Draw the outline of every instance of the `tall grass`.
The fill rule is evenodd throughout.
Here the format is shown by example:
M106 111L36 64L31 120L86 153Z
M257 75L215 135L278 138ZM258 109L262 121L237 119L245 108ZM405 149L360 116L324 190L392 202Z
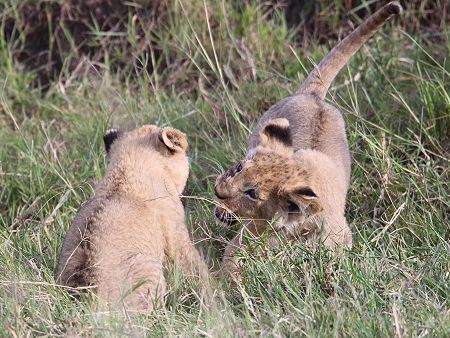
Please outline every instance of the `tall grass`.
M308 71L333 45L317 45L310 40L308 51L297 47L298 31L288 29L282 14L264 15L264 6L250 0L235 8L230 2L210 1L173 1L165 22L151 38L161 52L162 59L151 53L122 68L111 67L111 59L100 64L85 60L75 72L63 71L45 93L31 86L37 74L25 70L12 58L16 42L0 37L0 336L48 335L107 336L138 335L161 336L416 336L445 337L450 333L449 290L449 101L448 34L429 41L425 32L410 35L391 24L378 33L351 61L335 82L327 98L344 113L353 160L352 181L346 212L354 237L354 248L333 258L323 247L313 253L300 243L282 243L278 249L269 248L264 239L248 238L249 249L239 253L244 266L244 284L236 290L218 280L217 303L210 308L203 304L188 282L176 273L172 275L165 306L146 317L133 318L97 313L90 296L76 300L54 284L54 271L64 235L79 206L92 195L95 183L101 178L105 164L102 135L110 126L130 128L143 123L174 126L189 134L191 170L189 182L190 194L186 216L196 242L213 270L217 269L223 248L236 229L226 230L215 225L211 211L215 176L244 153L248 136L258 118L268 107L296 90ZM146 62L152 62L158 71L149 72ZM133 40L134 31L130 25L127 38Z

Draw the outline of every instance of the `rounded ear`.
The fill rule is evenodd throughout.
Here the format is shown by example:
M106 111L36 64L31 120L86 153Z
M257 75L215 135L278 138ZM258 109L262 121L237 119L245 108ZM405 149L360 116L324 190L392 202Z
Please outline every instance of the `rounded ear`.
M268 148L274 151L286 154L293 154L292 141L289 122L286 118L279 118L270 120L266 125L260 132L259 136L260 140L260 146Z
M177 152L185 151L188 146L187 138L185 134L178 130L173 128L168 127L164 128L160 131L159 138L162 143L164 143L167 148L172 151Z
M323 208L318 197L310 187L301 187L294 190L288 193L290 199L298 205L302 206L305 211L310 215L313 215L323 210Z
M107 154L109 154L109 152L114 141L118 139L123 133L123 131L116 129L109 129L105 134L103 137L104 144Z

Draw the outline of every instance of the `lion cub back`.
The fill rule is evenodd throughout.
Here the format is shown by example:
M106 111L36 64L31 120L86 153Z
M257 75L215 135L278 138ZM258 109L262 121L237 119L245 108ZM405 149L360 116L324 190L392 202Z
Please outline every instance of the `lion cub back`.
M182 257L189 260L187 269L192 270L195 264L206 274L206 266L191 242L184 222L184 210L179 197L185 186L189 171L188 161L185 151L187 147L186 135L173 128L161 128L151 125L147 125L128 132L112 130L104 136L108 159L105 176L96 188L94 196L81 207L65 238L58 263L57 282L72 287L81 287L92 286L101 299L108 302L115 307L124 305L128 310L147 311L161 301L166 289L163 271L163 266L166 261L175 261Z

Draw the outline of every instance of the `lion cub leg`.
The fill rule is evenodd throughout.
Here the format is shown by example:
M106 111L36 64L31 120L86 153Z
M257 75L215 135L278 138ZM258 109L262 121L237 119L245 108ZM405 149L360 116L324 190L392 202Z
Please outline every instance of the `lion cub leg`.
M236 286L236 283L240 284L242 283L241 266L237 258L236 253L243 247L242 238L242 234L240 233L234 237L227 245L224 252L221 265L222 273L227 276L227 275L232 277L232 280L230 280L232 286Z
M209 269L203 257L195 247L191 240L186 226L181 227L175 232L173 232L174 236L166 239L168 245L166 253L169 259L175 262L176 266L180 269L184 276L188 276L192 278L199 293L201 301L212 304L214 292L211 287L209 277Z
M122 272L122 276L118 270L116 276L112 275L108 278L123 280L118 290L113 288L109 294L109 299L121 299L125 308L132 312L136 311L150 313L154 307L162 306L164 296L166 292L166 281L163 274L163 266L162 262L155 258L144 254L139 253L128 259L129 269ZM118 294L114 295L117 291Z
M187 230L183 230L179 240L178 248L180 249L176 252L174 258L178 263L181 270L185 275L193 275L201 281L206 281L208 277L208 268L206 263L204 259L199 252L195 247L190 239L189 235Z
M344 216L342 215L332 215L325 217L321 220L321 226L316 231L312 231L313 236L310 237L315 237L312 242L317 244L320 237L322 239L325 246L330 249L334 252L339 246L344 248L351 249L352 245L352 234Z
M166 254L168 259L176 263L184 275L197 277L201 280L206 280L208 277L208 268L205 261L193 244L190 238L186 227L183 223L183 226L177 226L176 228L166 235Z
M195 247L190 243L185 243L182 248L180 256L178 257L178 261L181 269L183 273L188 275L193 273L197 276L202 280L205 280L208 276L208 268L203 258L199 253Z
M245 246L244 239L249 238L253 240L259 238L263 234L265 229L259 225L255 223L251 222L244 227L242 227L238 234L228 243L225 249L221 266L223 275L224 274L232 277L231 286L234 287L238 284L242 284L242 265L239 261L236 254L240 250Z

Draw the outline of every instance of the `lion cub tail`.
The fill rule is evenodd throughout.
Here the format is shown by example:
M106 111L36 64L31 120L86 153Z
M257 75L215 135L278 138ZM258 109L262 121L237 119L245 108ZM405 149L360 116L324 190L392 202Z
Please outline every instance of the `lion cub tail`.
M324 99L329 88L332 82L338 73L350 59L371 36L388 20L394 15L399 14L402 10L401 5L397 2L390 2L377 11L329 52L328 54L310 74L296 94L314 94Z

